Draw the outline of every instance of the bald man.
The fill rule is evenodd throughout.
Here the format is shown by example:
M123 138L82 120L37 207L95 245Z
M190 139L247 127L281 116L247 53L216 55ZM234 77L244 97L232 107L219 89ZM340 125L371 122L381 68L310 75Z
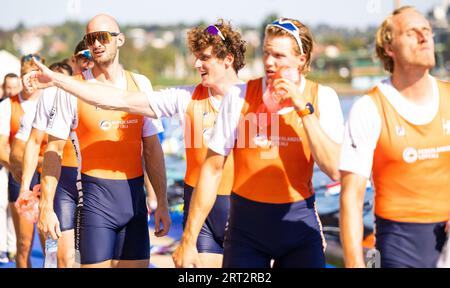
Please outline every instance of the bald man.
M163 153L156 134L162 131L162 126L159 120L153 120L140 116L118 111L106 111L81 101L60 89L56 89L57 96L50 117L46 131L50 137L44 159L40 208L39 230L55 239L61 235L59 221L54 211L53 200L61 168L61 156L67 139L72 130L77 135L73 142L80 153L81 184L76 219L75 243L80 263L82 268L115 267L149 267L149 235L148 231L146 199L143 188L144 183L142 161L142 154L145 160L145 168L157 196L158 206L155 212L156 237L166 235L170 226L166 193L166 180ZM96 16L89 21L84 39L92 55L95 66L78 76L79 80L95 83L101 82L125 90L149 93L153 90L149 79L144 76L123 70L119 63L119 51L126 41L113 17L102 14Z

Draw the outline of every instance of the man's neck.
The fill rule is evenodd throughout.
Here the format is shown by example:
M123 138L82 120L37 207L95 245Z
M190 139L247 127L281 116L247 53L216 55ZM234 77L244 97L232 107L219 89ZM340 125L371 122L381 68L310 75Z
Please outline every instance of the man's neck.
M118 61L117 57L112 63L103 65L97 65L96 63L92 69L92 73L95 79L100 82L104 83L115 84L121 79L122 75L122 69Z
M236 73L233 71L234 72L227 73L227 74L223 79L223 80L218 83L210 88L211 94L214 97L219 100L225 95L226 95L231 87L241 82Z
M417 104L423 104L427 103L431 101L432 93L432 84L429 73L429 69L399 69L394 71L391 78L392 84L399 92L402 96L408 99L408 100Z

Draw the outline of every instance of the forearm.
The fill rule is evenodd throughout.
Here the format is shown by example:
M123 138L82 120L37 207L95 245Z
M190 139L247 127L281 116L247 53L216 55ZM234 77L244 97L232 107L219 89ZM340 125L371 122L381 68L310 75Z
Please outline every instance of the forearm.
M162 148L155 134L152 139L150 144L144 142L144 151L145 167L147 175L155 193L157 200L158 204L167 203L167 185L165 163Z
M22 168L24 153L26 143L25 142L21 140L15 139L12 144L11 147L11 152L9 156L10 170L14 171L15 175L19 177L20 176L22 172ZM19 179L15 179L19 182L22 181Z
M147 96L141 92L130 92L107 85L99 83L89 83L72 78L61 74L55 73L54 76L53 83L58 87L64 90L86 102L97 107L107 110L118 110L131 113L144 115L145 116L156 118L155 114L148 103Z
M344 254L344 258L346 267L352 267L361 266L361 263L364 263L363 254L363 248L362 244L363 238L363 229L362 207L357 206L356 202L349 199L341 201L340 212L340 218L341 240Z
M182 243L193 246L195 246L202 226L204 223L214 204L217 196L217 192L223 170L216 171L203 167L199 181L191 196L190 207L187 220L182 239Z
M39 210L53 210L54 197L60 176L61 170L61 158L54 154L50 154L44 158L43 165L42 181L41 186L41 195L39 205Z
M341 180L342 189L340 197L340 233L346 267L364 267L363 250L363 245L362 247L364 225L363 224L363 211L365 186L366 179L359 176L350 174L347 172L343 172L344 175Z
M335 143L323 130L320 125L319 121L315 115L309 115L302 118L304 127L306 132L312 155L319 168L333 180L338 180L340 175L339 172L338 167L340 151L340 144Z
M37 166L38 164L40 145L31 139L27 142L25 149L25 152L23 158L22 171L21 187L29 187Z

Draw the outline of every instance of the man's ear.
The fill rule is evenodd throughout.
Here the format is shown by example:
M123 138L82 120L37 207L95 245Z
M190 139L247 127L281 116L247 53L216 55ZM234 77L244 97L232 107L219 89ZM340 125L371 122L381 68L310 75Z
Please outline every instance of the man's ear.
M392 58L394 54L393 47L392 49L392 44L385 44L383 47L386 54L387 55Z
M120 33L117 37L117 45L118 47L122 47L125 43L125 35L122 33Z
M224 60L224 61L226 68L232 67L234 62L234 56L231 54L227 54L227 55Z

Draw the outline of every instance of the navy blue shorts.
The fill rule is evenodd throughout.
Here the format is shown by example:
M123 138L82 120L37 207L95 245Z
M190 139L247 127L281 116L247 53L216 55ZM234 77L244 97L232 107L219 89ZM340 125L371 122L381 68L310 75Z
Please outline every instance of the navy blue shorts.
M127 180L114 180L100 179L82 174L81 178L82 184L82 196L79 197L79 201L82 205L78 214L76 234L76 247L79 251L81 264L93 264L109 260L147 260L150 256L150 245L147 215L146 199L143 188L144 182L143 176Z
M325 258L324 251L325 241L322 234L320 221L316 212L314 196L302 201L286 204L273 204L256 202L231 193L230 216L225 238L223 268L270 268L270 261L274 260L274 268L325 268Z
M75 212L77 204L78 194L78 190L76 185L77 177L77 167L62 167L60 177L56 191L54 199L54 210L57 216L60 223L60 227L61 231L64 231L74 229L75 219Z
M20 192L20 183L17 183L14 179L11 173L8 173L8 201L11 202L16 202L19 196ZM32 190L34 186L40 183L40 174L36 171L33 176L30 185L29 189Z
M419 223L407 223L397 222L376 217L376 227L375 231L376 241L376 249L380 252L382 268L435 268L446 238L445 227L446 222L425 224Z
M213 207L201 229L197 241L197 249L199 253L208 253L223 254L223 245L226 225L228 220L228 215L230 204L230 195L218 195ZM183 228L185 225L187 220L193 188L193 187L186 184L184 186L184 200L183 223Z

